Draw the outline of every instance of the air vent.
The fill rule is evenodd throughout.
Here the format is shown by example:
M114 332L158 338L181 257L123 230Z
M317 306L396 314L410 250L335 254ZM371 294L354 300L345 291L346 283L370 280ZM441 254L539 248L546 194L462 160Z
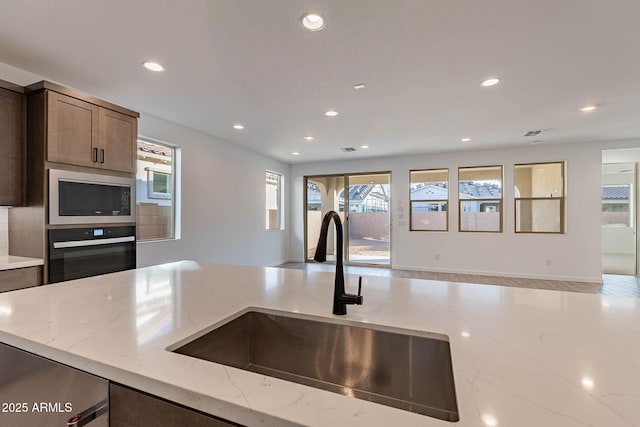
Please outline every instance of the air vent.
M546 128L548 129L536 130L531 130L525 133L524 136L527 137L534 137L543 134L545 134L553 130L553 128Z
M339 149L343 152L354 152L357 150L353 147L344 147Z
M543 130L531 130L524 134L525 137L537 136L543 132Z

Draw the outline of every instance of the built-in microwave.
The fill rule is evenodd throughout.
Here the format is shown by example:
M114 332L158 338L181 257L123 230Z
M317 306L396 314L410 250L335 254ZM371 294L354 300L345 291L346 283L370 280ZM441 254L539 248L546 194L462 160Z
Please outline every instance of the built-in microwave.
M135 223L135 179L106 175L53 169L49 169L49 224L89 224L112 223Z

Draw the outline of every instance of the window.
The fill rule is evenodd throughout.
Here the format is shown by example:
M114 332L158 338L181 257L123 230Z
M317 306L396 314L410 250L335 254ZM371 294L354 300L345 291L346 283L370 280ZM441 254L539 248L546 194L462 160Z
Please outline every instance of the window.
M630 210L630 199L632 192L631 184L612 184L612 185L602 185L602 226L628 227L632 226L631 220L632 216Z
M282 175L274 172L266 171L266 230L279 230L283 229L281 210L282 188Z
M482 167L469 167L459 168L458 173L459 199L459 232L502 232L502 191L503 173L502 166L484 166Z
M555 162L551 163L521 164L515 165L514 175L515 189L515 233L564 233L564 207L565 203L564 192L564 162Z
M448 169L434 169L430 170L416 170L410 171L410 231L448 231Z
M136 232L138 241L175 238L175 216L176 211L175 182L176 148L163 144L142 139L139 139L137 143L136 207Z
M153 169L150 167L146 167L148 188L147 192L149 199L171 199L171 174L160 170Z

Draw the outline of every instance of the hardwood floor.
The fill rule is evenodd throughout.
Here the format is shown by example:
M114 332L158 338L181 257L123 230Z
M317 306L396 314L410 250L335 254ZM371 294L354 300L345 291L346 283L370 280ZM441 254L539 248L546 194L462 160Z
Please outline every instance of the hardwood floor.
M496 285L504 286L528 288L586 293L630 297L640 297L640 278L634 276L612 275L607 274L603 275L603 284L579 282L518 278L494 276L444 273L419 271L397 270L386 268L370 267L349 265L344 267L345 274L408 278ZM290 262L276 266L282 268L300 269L312 271L334 271L335 266L330 264Z

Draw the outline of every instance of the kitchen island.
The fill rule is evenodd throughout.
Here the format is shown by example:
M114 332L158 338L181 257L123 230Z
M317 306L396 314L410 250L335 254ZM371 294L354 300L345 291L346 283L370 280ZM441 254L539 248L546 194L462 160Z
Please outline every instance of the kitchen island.
M637 299L551 291L407 279L363 277L363 306L349 306L347 316L332 316L333 274L329 273L184 261L0 294L0 341L24 350L156 396L244 425L397 426L640 426L640 305ZM449 337L460 422L452 423L170 352L166 349L239 312L252 307L443 334ZM358 276L345 276L347 292L357 289Z

